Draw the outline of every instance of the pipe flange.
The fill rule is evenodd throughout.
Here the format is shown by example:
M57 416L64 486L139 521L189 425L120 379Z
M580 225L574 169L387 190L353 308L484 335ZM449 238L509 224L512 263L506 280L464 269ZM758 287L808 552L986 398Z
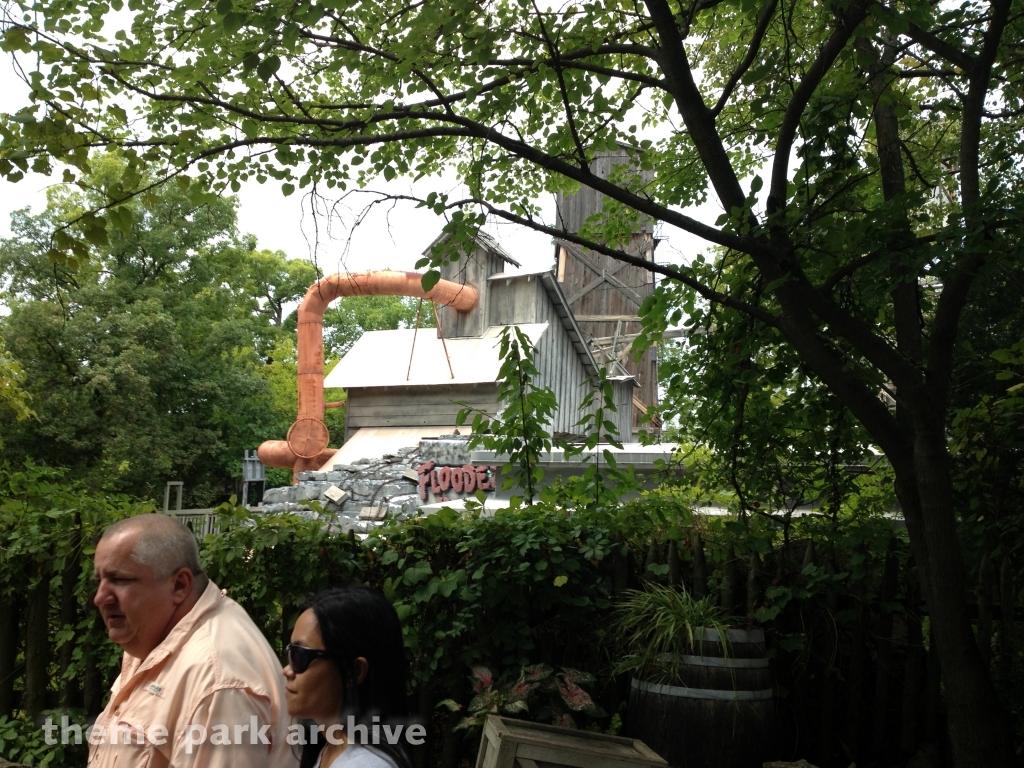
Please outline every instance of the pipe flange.
M328 447L330 436L328 428L324 422L312 417L304 417L296 420L289 429L286 439L289 447L299 458L310 459L317 457L322 451Z

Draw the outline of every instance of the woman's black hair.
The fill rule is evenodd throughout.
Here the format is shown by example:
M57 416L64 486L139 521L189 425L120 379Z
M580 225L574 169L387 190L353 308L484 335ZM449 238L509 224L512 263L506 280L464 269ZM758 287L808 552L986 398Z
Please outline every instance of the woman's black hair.
M378 716L377 724L404 725L398 744L381 743L364 745L384 754L399 768L411 768L412 764L407 750L405 733L409 725L406 686L406 660L400 622L395 609L380 592L358 583L326 590L314 595L301 609L313 609L327 656L339 671L343 682L342 723L347 724L350 715L356 723L372 728L372 717ZM307 743L302 749L300 768L312 768L325 745L322 737L317 744ZM356 683L355 660L360 657L366 658L368 670L362 682Z

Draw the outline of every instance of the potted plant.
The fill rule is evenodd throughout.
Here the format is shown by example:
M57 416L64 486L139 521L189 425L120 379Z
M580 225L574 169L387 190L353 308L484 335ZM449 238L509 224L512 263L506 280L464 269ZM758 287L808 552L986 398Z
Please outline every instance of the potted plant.
M632 674L627 733L644 741L676 768L707 768L726 765L732 768L761 767L762 757L770 751L770 732L774 705L763 630L729 628L730 621L709 597L697 601L683 589L649 583L644 591L633 590L618 608L615 625L622 653L614 671Z

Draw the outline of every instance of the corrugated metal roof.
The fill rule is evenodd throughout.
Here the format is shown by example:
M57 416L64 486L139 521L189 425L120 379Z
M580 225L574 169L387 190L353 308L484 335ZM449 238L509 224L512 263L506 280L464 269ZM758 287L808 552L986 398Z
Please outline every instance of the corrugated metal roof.
M499 256L502 260L518 268L522 265L510 256L498 243L496 239L481 230L479 230L474 238L478 245L484 249L492 252ZM445 241L451 237L450 233L442 232L439 236L435 238L427 248L421 254L425 256L431 256L433 247L436 244Z
M554 273L546 270L540 277L541 283L547 294L554 310L570 338L572 344L588 373L598 379L600 369L591 349L584 339L573 313Z
M337 464L351 464L360 458L378 459L387 454L395 454L400 448L417 447L423 438L435 437L452 432L453 426L441 426L435 427L426 426L409 428L360 428L347 440L333 457L321 467L321 471L329 471Z
M344 357L325 378L324 386L328 388L343 388L491 383L497 380L501 364L499 356L499 337L504 326L491 326L482 337L446 339L447 353L451 363L450 373L443 344L434 328L420 329L413 345L414 329L365 332ZM548 327L547 323L518 325L535 346Z

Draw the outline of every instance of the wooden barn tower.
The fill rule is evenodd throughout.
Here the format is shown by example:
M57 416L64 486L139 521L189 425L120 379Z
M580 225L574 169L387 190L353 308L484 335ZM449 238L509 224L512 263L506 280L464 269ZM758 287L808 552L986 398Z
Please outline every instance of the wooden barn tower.
M610 377L632 377L636 383L633 399L633 435L621 435L623 440L634 440L639 429L657 429L660 423L639 424L643 414L658 403L657 351L654 346L647 349L638 362L633 358L632 345L641 328L638 313L641 304L654 288L654 274L646 269L628 264L563 240L556 240L556 277L579 326L597 362L604 365ZM602 212L605 196L592 188L584 186L573 195L558 195L556 199L559 228L569 233L578 233L589 218ZM657 242L654 236L654 222L646 218L638 218L626 251L652 263ZM601 179L627 171L630 161L626 149L599 152L590 168ZM641 173L641 182L649 179L647 173Z

